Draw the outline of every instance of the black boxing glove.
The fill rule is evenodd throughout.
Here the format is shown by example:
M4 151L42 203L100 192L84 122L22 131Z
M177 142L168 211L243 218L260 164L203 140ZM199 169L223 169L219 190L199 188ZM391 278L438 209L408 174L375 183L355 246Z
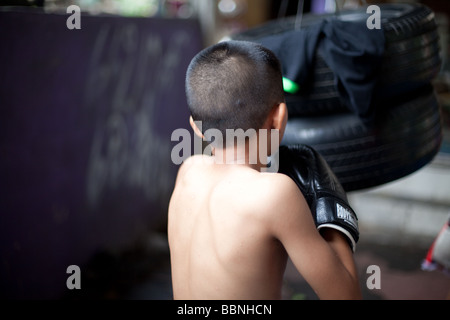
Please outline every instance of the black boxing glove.
M347 237L352 250L354 252L359 238L358 221L356 214L350 206L347 199L346 193L342 186L324 158L315 150L312 147L302 144L297 145L281 146L279 149L279 172L288 175L297 185L306 199L313 216L317 229L326 228L333 228L340 231Z

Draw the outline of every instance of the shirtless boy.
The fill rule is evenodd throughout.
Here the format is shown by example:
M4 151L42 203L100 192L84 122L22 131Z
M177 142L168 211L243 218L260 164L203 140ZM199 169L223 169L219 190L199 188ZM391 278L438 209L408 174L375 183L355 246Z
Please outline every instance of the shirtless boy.
M319 233L310 205L296 182L286 174L262 172L267 159L249 160L249 139L239 145L226 140L226 129L256 129L256 140L266 134L268 156L277 150L271 150L271 130L278 130L280 144L287 121L287 112L282 85L282 78L279 62L272 52L254 43L239 41L228 41L219 43L203 50L193 59L187 71L186 84L187 99L191 114L190 123L195 133L201 137L207 129L214 128L223 133L224 142L213 144L212 155L195 155L187 159L180 167L169 206L168 231L171 259L173 293L174 299L281 299L284 272L289 257L299 272L321 299L360 299L361 294L351 246L346 235L337 228L322 228ZM199 128L197 121L201 121L202 132Z

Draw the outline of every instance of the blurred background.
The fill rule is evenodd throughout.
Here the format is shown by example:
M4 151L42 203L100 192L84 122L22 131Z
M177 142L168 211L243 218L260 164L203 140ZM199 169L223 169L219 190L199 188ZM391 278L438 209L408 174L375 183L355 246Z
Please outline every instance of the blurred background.
M188 128L188 114L184 91L184 77L187 66L194 55L203 48L233 34L245 31L276 19L310 13L315 14L331 13L373 3L421 3L433 9L438 26L442 66L433 83L440 104L443 138L439 153L419 170L397 180L371 188L349 192L349 199L359 218L361 237L355 256L365 299L450 299L450 277L440 271L423 271L420 264L450 214L450 67L448 62L450 5L447 0L400 1L266 0L0 0L0 299L171 299L170 264L166 233L167 209L178 166L170 161L172 149L179 141L172 139L172 132L179 128ZM289 263L285 281L284 299L317 299L311 289ZM366 285L369 265L379 265L381 272L381 289L369 289ZM69 275L67 267L78 265L81 271L81 289L69 289L66 284ZM66 12L70 4L81 8L81 29L68 29L66 23L72 12Z

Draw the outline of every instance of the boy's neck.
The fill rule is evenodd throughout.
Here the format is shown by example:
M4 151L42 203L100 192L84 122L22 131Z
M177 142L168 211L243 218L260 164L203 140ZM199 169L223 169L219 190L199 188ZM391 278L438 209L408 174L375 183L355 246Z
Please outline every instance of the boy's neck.
M267 167L267 165L263 164L261 160L265 163L267 163L268 156L264 155L259 155L259 150L256 148L250 149L248 144L243 145L239 145L229 146L225 148L214 148L212 151L212 155L214 158L216 164L239 165L243 165L256 170L261 171L261 169ZM260 159L261 156L265 159Z

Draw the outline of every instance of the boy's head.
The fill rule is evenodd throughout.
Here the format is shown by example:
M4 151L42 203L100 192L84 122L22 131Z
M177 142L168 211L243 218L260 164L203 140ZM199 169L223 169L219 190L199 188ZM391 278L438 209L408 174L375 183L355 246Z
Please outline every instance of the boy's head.
M208 129L219 129L225 140L226 134L226 129L241 129L245 131L249 129L260 129L273 109L284 102L284 94L282 84L281 66L279 61L273 52L255 43L244 41L226 41L214 45L203 50L194 57L188 68L186 78L186 93L191 115L194 121L201 121L203 134Z

